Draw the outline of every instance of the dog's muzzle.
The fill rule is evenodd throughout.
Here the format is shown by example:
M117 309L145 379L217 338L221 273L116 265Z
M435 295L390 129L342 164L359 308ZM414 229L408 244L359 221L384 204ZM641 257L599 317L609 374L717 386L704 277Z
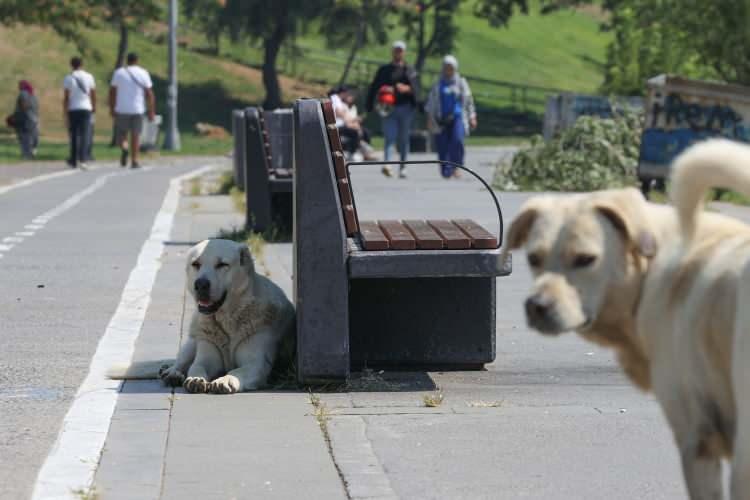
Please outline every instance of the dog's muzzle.
M226 290L218 301L213 302L209 300L197 299L197 307L199 312L203 314L209 315L215 313L221 308L225 301L227 296Z
M198 308L198 311L203 314L213 314L218 311L223 304L228 293L225 291L221 298L215 302L211 300L211 285L209 280L204 278L199 278L194 282L195 295Z

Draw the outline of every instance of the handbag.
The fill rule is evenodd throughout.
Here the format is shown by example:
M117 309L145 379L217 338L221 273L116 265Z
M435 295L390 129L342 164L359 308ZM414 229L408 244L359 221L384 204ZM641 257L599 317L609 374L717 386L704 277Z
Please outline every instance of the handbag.
M13 113L6 117L5 122L8 128L16 128L17 126L17 120L16 115L17 114Z
M448 115L439 117L437 121L438 125L443 128L452 126L455 121L455 114L450 114Z

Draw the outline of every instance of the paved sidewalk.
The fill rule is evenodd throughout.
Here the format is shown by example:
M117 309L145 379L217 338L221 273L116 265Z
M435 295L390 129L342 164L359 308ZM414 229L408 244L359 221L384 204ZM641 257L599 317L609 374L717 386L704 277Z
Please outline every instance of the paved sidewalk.
M522 259L515 259L513 276L498 280L497 359L486 371L433 373L369 373L355 377L346 391L311 394L304 392L261 392L229 396L189 395L179 390L173 393L154 381L125 383L96 476L96 486L103 499L336 498L469 499L561 498L580 499L685 498L680 468L669 430L653 398L638 392L625 379L609 351L599 349L573 335L549 340L526 329L520 303L530 284L530 274ZM183 290L185 252L192 243L242 221L225 196L184 197L136 350L136 359L174 357L191 310ZM376 169L353 172L352 180L362 218L459 216L473 218L489 227L496 227L490 198L468 179L447 182L437 177L437 167L413 168L407 181L383 178ZM291 295L292 245L268 244L261 267ZM491 162L501 150L471 150L467 161L487 178L491 177ZM509 194L501 196L506 222L512 218L527 195ZM425 407L425 395L444 397L438 407Z

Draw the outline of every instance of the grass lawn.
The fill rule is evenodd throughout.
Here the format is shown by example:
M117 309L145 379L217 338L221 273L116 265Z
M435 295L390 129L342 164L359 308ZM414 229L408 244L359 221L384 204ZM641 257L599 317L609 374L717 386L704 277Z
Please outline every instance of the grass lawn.
M181 134L181 152L160 151L146 154L144 158L155 158L160 155L171 156L175 155L216 156L224 155L232 150L232 138L222 139L205 138L194 134ZM61 141L47 141L41 141L37 154L37 161L57 161L64 162L68 157L68 144ZM0 135L0 163L17 163L21 162L19 147L15 137L8 135ZM112 160L119 160L120 153L118 148L110 148L108 138L99 137L93 151L94 157L99 161Z
M457 15L458 34L453 52L459 60L461 72L467 75L511 82L594 94L603 81L603 68L606 51L611 35L600 30L601 14L595 7L584 10L564 10L546 15L539 14L539 0L530 0L530 15L515 14L507 28L494 28L472 14L472 3L465 3ZM304 35L298 35L297 42L301 47L312 50L311 57L300 57L293 63L286 52L281 53L279 67L308 81L331 83L338 81L349 47L328 48L317 27L313 26ZM358 57L386 62L389 57L391 40L406 37L403 28L395 24L385 45L371 44L359 51ZM475 82L474 91L481 103L496 107L508 105L509 91ZM234 59L257 64L261 63L261 51L248 45L229 45L225 43L221 51ZM427 61L426 70L439 70L441 58L433 57ZM536 106L537 111L542 111L543 107Z
M76 53L74 45L66 42L50 30L28 26L8 27L0 26L0 57L4 58L0 70L0 78L4 83L0 89L0 116L4 117L13 110L16 97L18 79L29 79L33 84L40 102L41 156L60 158L65 154L57 152L65 144L67 134L63 126L62 99L62 80L69 71L69 58ZM197 122L204 122L219 125L231 131L231 109L255 105L262 101L264 93L260 71L237 63L188 50L181 50L179 56L179 125L184 137L186 154L195 151L212 151L222 147L207 140L191 140ZM87 31L87 35L100 57L87 56L85 66L96 78L100 110L97 114L97 131L111 130L111 119L106 109L106 99L110 74L113 68L118 38L114 31ZM157 98L157 112L164 114L166 102L167 66L167 48L158 33L161 28L158 24L141 32L130 34L130 49L139 52L142 65L151 72ZM282 86L289 99L302 95L322 95L322 87L283 79ZM12 138L0 136L0 162L15 155ZM107 150L102 149L98 156L106 158ZM108 143L108 137L102 137L100 142Z

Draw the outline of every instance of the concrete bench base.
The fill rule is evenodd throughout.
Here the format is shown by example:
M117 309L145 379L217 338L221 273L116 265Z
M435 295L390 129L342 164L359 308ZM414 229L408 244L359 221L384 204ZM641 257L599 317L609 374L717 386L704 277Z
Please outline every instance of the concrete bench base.
M495 306L496 278L472 278L454 277L448 278L354 279L350 280L349 299L349 333L351 368L356 371L362 368L392 367L436 370L478 368L495 360Z

